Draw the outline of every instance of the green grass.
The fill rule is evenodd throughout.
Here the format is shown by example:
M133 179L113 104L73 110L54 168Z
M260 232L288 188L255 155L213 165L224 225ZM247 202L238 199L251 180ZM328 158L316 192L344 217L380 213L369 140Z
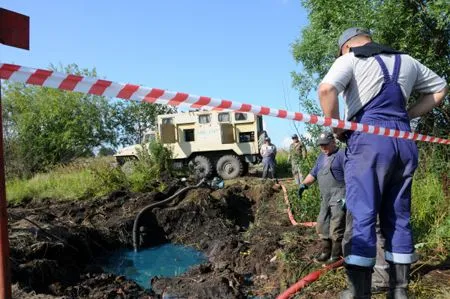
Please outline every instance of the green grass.
M105 168L112 163L112 160L103 158L96 160L88 160L78 161L69 165L58 167L47 173L40 173L28 180L15 179L7 182L6 185L7 199L9 202L16 203L29 199L39 200L49 198L63 200L74 200L83 199L90 197L101 196L113 190L118 186L107 186L103 185L92 171L92 167L98 168L103 167Z
M40 173L27 180L19 179L10 180L6 184L7 200L12 203L18 203L24 200L38 200L49 198L60 200L81 200L103 196L113 191L123 189L129 190L135 192L140 192L164 189L165 186L159 180L163 173L170 175L172 171L168 162L171 157L171 153L160 144L155 143L150 145L149 152L140 152L140 159L132 164L132 171L128 173L124 172L121 168L114 166L114 157L106 157L80 160L64 166L57 167L47 173Z
M442 258L446 258L450 251L450 199L445 197L442 182L437 174L418 172L413 183L412 198L412 224L416 243L421 243L424 249L421 251L432 251L436 254L439 254Z
M284 150L281 150L277 153L276 158L276 171L277 177L282 178L291 176L291 164L288 160L288 152Z
M72 200L81 198L88 191L93 179L92 174L87 170L75 172L67 173L59 171L53 172L46 174L38 174L29 180L14 180L6 184L7 197L8 201L16 203L28 198L31 199L56 198L64 200Z
M303 192L302 198L299 198L297 190L298 186L294 185L295 186L289 186L288 190L288 194L291 204L291 208L297 222L303 222L316 221L318 215L320 210L320 194L317 185L313 185L307 190Z

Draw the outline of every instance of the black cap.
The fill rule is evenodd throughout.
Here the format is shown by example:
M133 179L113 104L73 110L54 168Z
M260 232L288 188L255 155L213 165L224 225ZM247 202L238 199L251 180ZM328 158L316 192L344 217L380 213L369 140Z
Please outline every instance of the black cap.
M294 134L290 137L293 139L298 139L298 135L296 134Z
M330 142L334 140L334 135L330 132L324 132L322 133L321 133L317 141L318 145L328 145Z

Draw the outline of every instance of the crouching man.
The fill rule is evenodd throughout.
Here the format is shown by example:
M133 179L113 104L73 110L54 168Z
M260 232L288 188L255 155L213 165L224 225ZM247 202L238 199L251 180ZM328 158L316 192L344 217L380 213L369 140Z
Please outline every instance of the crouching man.
M344 151L339 149L336 144L333 134L330 132L325 132L320 135L317 142L322 152L319 156L314 167L300 185L299 196L312 184L317 180L321 196L321 206L316 228L321 240L321 252L316 261L325 262L333 262L338 260L342 254L342 247L341 245L345 228L345 211L344 207L345 199L344 166Z

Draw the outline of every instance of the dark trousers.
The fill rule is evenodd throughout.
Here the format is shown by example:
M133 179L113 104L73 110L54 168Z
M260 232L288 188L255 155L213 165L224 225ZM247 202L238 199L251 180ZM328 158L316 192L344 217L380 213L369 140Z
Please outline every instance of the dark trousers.
M264 178L264 179L268 177L268 175L273 179L277 178L276 177L275 170L276 162L275 164L275 159L271 157L264 157L262 162L263 164L263 171L262 178Z

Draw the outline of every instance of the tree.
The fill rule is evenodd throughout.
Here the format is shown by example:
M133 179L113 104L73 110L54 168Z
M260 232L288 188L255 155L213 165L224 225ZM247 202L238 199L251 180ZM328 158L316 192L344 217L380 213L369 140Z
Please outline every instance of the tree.
M315 100L308 96L325 74L333 62L337 51L337 40L341 32L350 26L360 26L371 30L375 41L405 52L422 62L448 81L450 76L450 7L447 0L426 1L422 0L338 0L334 1L320 0L305 0L301 2L307 10L310 23L301 33L300 37L293 43L292 50L295 61L303 66L304 72L300 74L293 72L293 85L299 89L301 97L300 101L309 113L317 107ZM443 105L421 119L417 129L423 133L447 137L450 132L450 105L448 97ZM413 103L418 97L412 96L409 104Z
M6 154L11 155L6 157L6 165L9 169L20 164L21 175L27 175L44 170L56 164L69 162L78 157L92 156L95 148L105 143L115 144L116 134L113 127L112 111L107 100L103 97L42 87L25 85L20 83L11 83L5 85L4 100L4 114L6 119L5 142L7 146ZM72 64L63 69L67 72L87 76L96 76L96 70L79 69L78 65Z
M142 143L144 135L147 130L154 130L156 127L156 119L157 115L171 113L175 113L176 109L171 107L159 104L151 104L132 102L120 102L116 104L115 109L117 116L118 144L126 145Z

